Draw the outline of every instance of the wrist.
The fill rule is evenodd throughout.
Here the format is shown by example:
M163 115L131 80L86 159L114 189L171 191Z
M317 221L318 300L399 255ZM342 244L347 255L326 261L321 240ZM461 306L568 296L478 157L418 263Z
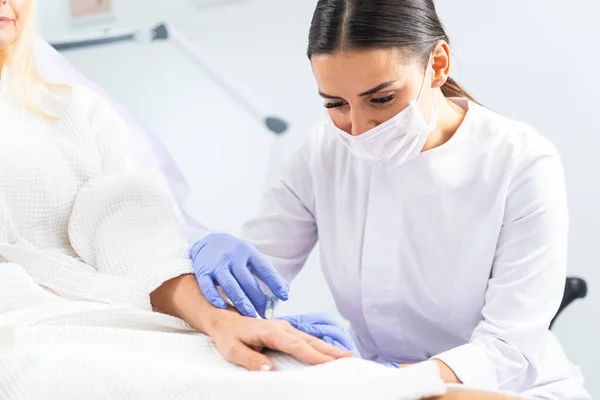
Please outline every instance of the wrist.
M158 311L184 320L187 324L196 330L203 333L208 334L216 329L219 322L230 314L234 313L234 311L221 309L215 307L206 300L199 287L193 274L186 274L170 280L164 283L150 295L153 307Z
M212 337L220 331L225 324L226 326L228 322L235 318L240 318L241 316L237 310L230 307L226 309L222 309L214 307L208 303L207 309L204 313L203 322L204 332L208 335Z

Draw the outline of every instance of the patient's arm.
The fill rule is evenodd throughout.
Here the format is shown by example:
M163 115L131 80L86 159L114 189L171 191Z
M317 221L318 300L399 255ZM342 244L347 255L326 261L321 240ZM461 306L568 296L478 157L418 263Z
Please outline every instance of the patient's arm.
M162 313L177 317L185 321L192 327L202 333L208 334L215 319L219 317L219 310L209 304L204 298L201 293L193 275L187 274L168 281L163 284L150 294L151 301L153 308ZM220 310L224 312L234 312L227 310Z
M229 361L252 370L273 369L273 363L259 351L264 347L284 352L310 364L319 364L352 355L294 329L286 322L244 318L235 312L212 307L204 297L193 274L188 242L170 200L168 189L159 175L139 172L104 175L88 181L80 190L74 204L69 227L70 244L84 262L94 267L99 274L121 278L134 283L139 297L144 299L159 311L181 318L194 328L213 337L220 353Z
M321 364L342 357L352 357L351 353L342 351L319 340L294 329L287 322L266 320L243 317L235 311L215 308L205 299L193 275L187 274L167 281L150 294L153 307L161 312L183 319L192 327L212 337L220 353L229 361L255 371L275 369L272 361L259 351L266 347L289 354L309 364Z

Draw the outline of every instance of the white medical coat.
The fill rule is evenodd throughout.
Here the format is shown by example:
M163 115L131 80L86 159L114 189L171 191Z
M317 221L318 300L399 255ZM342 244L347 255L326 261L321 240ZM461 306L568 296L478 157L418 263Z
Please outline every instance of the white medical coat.
M272 261L284 278L291 280L298 274L318 239L323 271L340 312L351 324L362 357L382 362L416 363L434 357L446 362L466 385L522 392L533 386L551 365L540 363L549 346L560 346L550 337L549 324L560 304L566 275L568 217L563 169L555 147L528 126L504 118L476 104L454 100L468 110L465 120L448 144L422 153L404 165L388 168L374 167L354 157L330 129L329 122L318 125L265 198L257 216L243 227L243 235ZM554 360L569 370L567 360Z

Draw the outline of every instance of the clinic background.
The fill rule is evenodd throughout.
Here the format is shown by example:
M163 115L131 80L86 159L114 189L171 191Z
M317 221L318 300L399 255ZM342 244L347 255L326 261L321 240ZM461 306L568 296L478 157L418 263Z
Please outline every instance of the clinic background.
M242 223L253 215L267 185L277 178L277 171L324 113L305 53L308 29L316 0L211 0L208 8L203 0L116 0L114 22L75 26L69 22L68 0L40 0L38 18L41 37L51 41L97 33L103 29L140 29L147 32L160 21L172 24L198 47L205 60L260 110L286 119L291 128L278 138L245 113L234 101L171 42L131 42L66 52L68 60L126 106L162 140L192 187L186 209L198 220L213 229L237 233ZM455 57L452 76L488 108L533 125L557 146L565 166L571 217L569 274L584 277L589 285L588 297L571 305L557 322L554 329L572 360L581 366L593 397L600 397L600 385L596 365L600 356L600 217L600 118L600 81L596 75L600 57L594 46L600 34L600 3L594 0L508 0L491 2L478 0L437 0L438 11L449 32ZM280 315L324 311L339 318L319 267L316 251L292 286L291 300L279 308Z

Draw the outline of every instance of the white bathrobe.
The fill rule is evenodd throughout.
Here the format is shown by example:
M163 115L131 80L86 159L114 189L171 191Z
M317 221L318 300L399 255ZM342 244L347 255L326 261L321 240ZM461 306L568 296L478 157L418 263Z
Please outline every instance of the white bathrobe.
M10 73L4 72L0 87L0 400L163 399L353 399L413 399L444 393L445 387L434 363L400 371L357 359L342 360L316 367L308 367L280 354L272 354L279 373L252 373L227 363L217 352L210 338L195 332L181 320L151 311L149 294L167 280L192 271L187 241L162 176L137 170L127 163L125 125L105 100L80 86L56 95L40 89L39 93L45 108L59 119L41 119L15 106L10 95Z

